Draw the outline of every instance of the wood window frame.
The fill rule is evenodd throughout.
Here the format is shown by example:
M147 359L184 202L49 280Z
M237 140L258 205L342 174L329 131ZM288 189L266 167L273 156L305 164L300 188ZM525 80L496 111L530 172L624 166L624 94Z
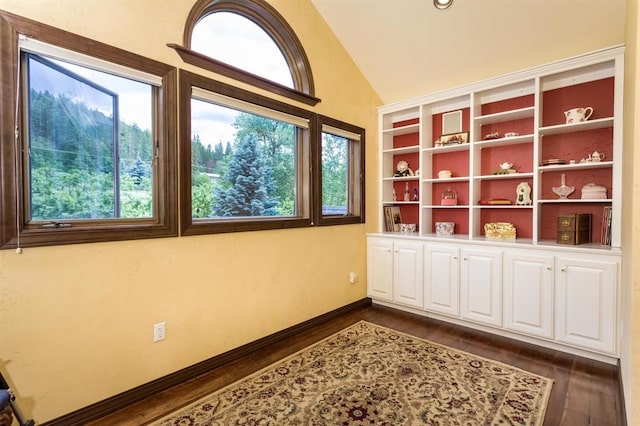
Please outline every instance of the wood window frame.
M316 170L314 181L316 197L314 203L315 222L320 226L350 224L365 223L365 129L322 115L317 115L315 128L317 133L315 137L314 170ZM359 140L350 140L349 153L348 182L348 213L344 215L323 215L322 160L322 141L323 125L327 125L337 129L341 129L347 132L359 135Z
M313 225L312 203L313 199L312 188L312 173L311 169L315 131L315 114L311 112L187 71L181 69L179 75L180 96L179 100L180 116L180 212L180 225L181 235L192 235L306 227ZM220 218L194 219L192 215L192 202L191 113L192 87L198 88L302 118L309 120L309 129L298 135L297 171L299 175L296 180L297 190L297 212L296 216Z
M176 130L176 104L177 72L176 68L148 58L0 10L0 127L0 205L1 209L0 248L26 247L177 236L177 217ZM154 115L154 122L158 152L158 162L155 176L154 217L138 219L87 220L63 227L46 227L26 224L24 193L25 185L21 150L15 137L16 123L23 123L19 99L16 95L20 77L18 73L19 50L18 43L19 34L34 38L47 43L129 68L136 69L161 77L163 85L157 90Z
M321 100L315 96L315 89L310 64L301 42L285 19L273 7L263 0L198 0L192 8L186 21L183 37L183 46L168 42L167 47L173 48L183 61L190 64L282 96L314 107ZM194 26L204 17L215 12L228 12L235 13L252 21L269 35L280 49L291 71L294 87L293 89L255 74L225 63L195 51L191 50L191 39Z

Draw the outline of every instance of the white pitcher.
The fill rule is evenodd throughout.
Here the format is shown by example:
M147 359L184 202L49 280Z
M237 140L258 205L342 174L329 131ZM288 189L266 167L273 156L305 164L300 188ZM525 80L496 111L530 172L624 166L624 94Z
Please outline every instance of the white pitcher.
M566 124L576 123L579 122L583 122L589 119L593 112L593 107L581 107L579 108L575 108L568 110L564 112L566 119Z

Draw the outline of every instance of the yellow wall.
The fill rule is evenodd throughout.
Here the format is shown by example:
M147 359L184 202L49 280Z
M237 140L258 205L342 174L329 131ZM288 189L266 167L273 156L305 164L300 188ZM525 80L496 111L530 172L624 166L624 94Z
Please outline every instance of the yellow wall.
M21 256L12 251L0 251L0 368L18 393L20 405L27 416L43 422L131 388L364 297L365 293L365 232L374 230L377 222L377 118L375 108L381 103L308 0L268 0L289 22L305 47L314 75L317 96L323 100L313 110L367 128L367 224L321 228L272 231L26 249ZM194 0L67 0L55 3L48 0L0 0L2 9L192 71L202 72L181 62L167 43L182 43L183 24ZM631 397L640 393L640 355L640 328L640 319L633 309L640 301L640 267L631 265L633 253L640 251L640 219L636 213L640 207L640 176L632 172L640 162L640 151L632 148L640 130L635 123L635 111L640 110L640 98L635 95L638 39L638 0L627 0L627 68L625 94L625 136L624 193L633 195L624 205L625 250L622 299L625 324L622 366L630 424L638 423L640 408ZM152 344L152 323L167 321L167 341ZM361 279L356 285L348 285L348 272L359 272ZM566 55L580 54L585 50L582 44ZM594 46L606 36L594 35ZM540 63L558 59L550 56L540 59ZM514 71L523 67L514 62Z
M631 231L623 233L624 258L623 265L622 298L622 321L625 327L622 338L621 369L624 385L628 425L640 424L640 407L637 396L640 392L640 311L636 308L640 302L640 264L634 254L640 252L640 218L638 214L640 210L640 173L636 173L640 166L640 149L635 148L635 141L640 139L640 128L636 119L637 111L640 111L640 93L637 92L638 80L637 76L640 69L640 57L637 50L640 45L638 22L640 15L637 0L627 0L627 15L625 33L626 45L625 62L624 149L623 193L627 196L624 200L623 229Z
M27 416L43 422L111 396L365 297L365 233L374 229L376 188L377 107L380 101L309 1L269 0L296 31L309 57L318 97L323 100L314 111L367 128L367 169L373 173L367 184L368 224L270 231L25 249L21 256L10 250L0 251L0 368L17 392L21 408ZM182 43L183 26L194 0L67 0L53 4L50 0L0 0L1 9L186 69L201 72L183 64L166 43ZM167 340L152 344L152 324L161 321L167 322ZM350 270L359 273L360 281L354 285L347 283Z

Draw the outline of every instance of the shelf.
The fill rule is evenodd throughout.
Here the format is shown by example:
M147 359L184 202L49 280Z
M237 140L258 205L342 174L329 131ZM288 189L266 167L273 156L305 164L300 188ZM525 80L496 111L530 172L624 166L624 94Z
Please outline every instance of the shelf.
M610 127L612 127L614 119L613 117L597 119L571 124L563 124L538 128L540 136L545 136L558 134L562 134L592 130Z
M439 235L435 233L430 232L428 233L422 233L421 236L424 237L441 240L443 241L458 240L468 240L470 235L466 234L454 234L449 236Z
M392 205L419 205L420 203L420 201L383 201L383 205L387 206Z
M527 172L525 173L499 174L495 175L488 175L474 176L473 179L476 180L495 180L508 179L512 179L533 178L533 172Z
M539 204L566 203L587 203L591 204L596 203L611 203L613 199L575 199L569 198L571 199L541 199L537 201Z
M617 49L599 55L568 59L560 64L532 68L525 72L460 87L378 109L381 125L379 154L382 172L378 179L380 200L390 200L396 192L401 200L406 185L412 194L418 190L420 201L381 201L382 206L401 206L403 217L417 223L420 236L432 237L436 221L455 221L458 240L495 242L483 238L483 223L504 221L513 223L518 231L517 245L538 245L556 237L557 216L569 212L592 215L592 235L600 234L604 207L611 207L611 239L614 249L619 250L621 245L622 179L623 146L621 128L622 107L623 50ZM443 132L443 114L457 112L461 114L461 131L469 132L470 140L466 143L435 146ZM587 105L596 112L589 121L565 124L565 110ZM591 183L605 187L607 199L581 199L580 189ZM552 190L564 174L574 189L573 198L559 199ZM407 161L421 172L417 176L393 177L398 160ZM432 205L440 202L439 192L449 187L457 193L459 204L454 206ZM523 199L516 186L525 181L531 189L532 205L516 205L514 201ZM596 150L607 155L600 162L580 161ZM509 199L512 204L479 204L482 199ZM517 173L498 174L506 161ZM554 157L566 161L563 165L541 165ZM588 246L559 245L565 250L588 250ZM520 133L516 136L482 139L489 134L502 135ZM453 172L450 178L439 178L439 171ZM386 228L383 217L378 224L379 229Z
M419 152L420 148L418 145L404 147L388 149L382 150L383 154L393 154L393 155L410 153Z
M470 143L464 143L462 144L456 144L440 147L434 147L424 148L422 152L426 152L434 154L444 153L449 152L470 150Z
M534 205L517 205L513 204L507 205L483 205L478 204L471 206L475 209L532 209Z
M463 177L441 178L435 178L423 179L423 182L428 183L444 183L463 182L467 182L469 178L467 175Z
M510 145L514 145L526 143L533 143L534 137L533 133L527 135L523 135L512 137L507 137L494 139L490 139L471 142L474 146L483 148L486 147L494 147Z
M610 251L612 246L604 245L598 242L579 244L577 245L561 244L554 240L539 240L536 245L549 246L559 247L566 248L581 248L593 250L599 250Z
M413 175L415 176L394 177L384 177L383 180L386 181L395 181L393 182L400 181L410 181L419 180L420 176L418 175Z
M602 161L598 162L581 162L573 164L540 166L538 170L542 173L546 171L559 171L585 169L590 169L609 168L613 167L613 161Z
M481 125L496 123L527 118L534 117L535 106L523 108L497 113L475 117L475 122Z
M383 134L388 135L396 136L401 135L415 133L419 132L419 124L417 123L415 124L414 124L387 129L383 130Z
M434 205L426 205L421 207L424 209L424 208L433 209L467 209L470 207L467 205L456 205L452 206Z
M477 237L473 237L472 240L478 242L502 243L503 244L516 244L531 245L533 242L533 240L529 238L520 238L516 237L515 239L499 239L487 238L483 236L479 236Z

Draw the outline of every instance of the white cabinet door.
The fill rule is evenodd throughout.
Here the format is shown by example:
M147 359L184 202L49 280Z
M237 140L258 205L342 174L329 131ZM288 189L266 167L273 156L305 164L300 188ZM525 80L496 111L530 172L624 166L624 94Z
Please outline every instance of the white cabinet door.
M459 249L454 246L435 244L426 244L424 250L424 276L425 308L426 310L455 316L459 316Z
M393 265L393 241L388 239L380 238L369 238L367 242L367 284L368 296L374 299L392 301Z
M466 319L493 326L501 326L502 320L501 292L502 282L502 252L491 250L469 249L462 249L461 278L460 286L461 294L460 301L461 317Z
M550 256L521 253L505 252L504 259L503 291L504 309L504 328L536 336L547 338L553 338L553 271L554 257Z
M618 263L607 259L557 257L556 286L556 339L561 342L606 353L613 354L617 353L616 336L617 301L617 287Z
M393 269L393 300L398 303L418 308L423 308L424 304L423 279L423 242L397 241L394 242Z

